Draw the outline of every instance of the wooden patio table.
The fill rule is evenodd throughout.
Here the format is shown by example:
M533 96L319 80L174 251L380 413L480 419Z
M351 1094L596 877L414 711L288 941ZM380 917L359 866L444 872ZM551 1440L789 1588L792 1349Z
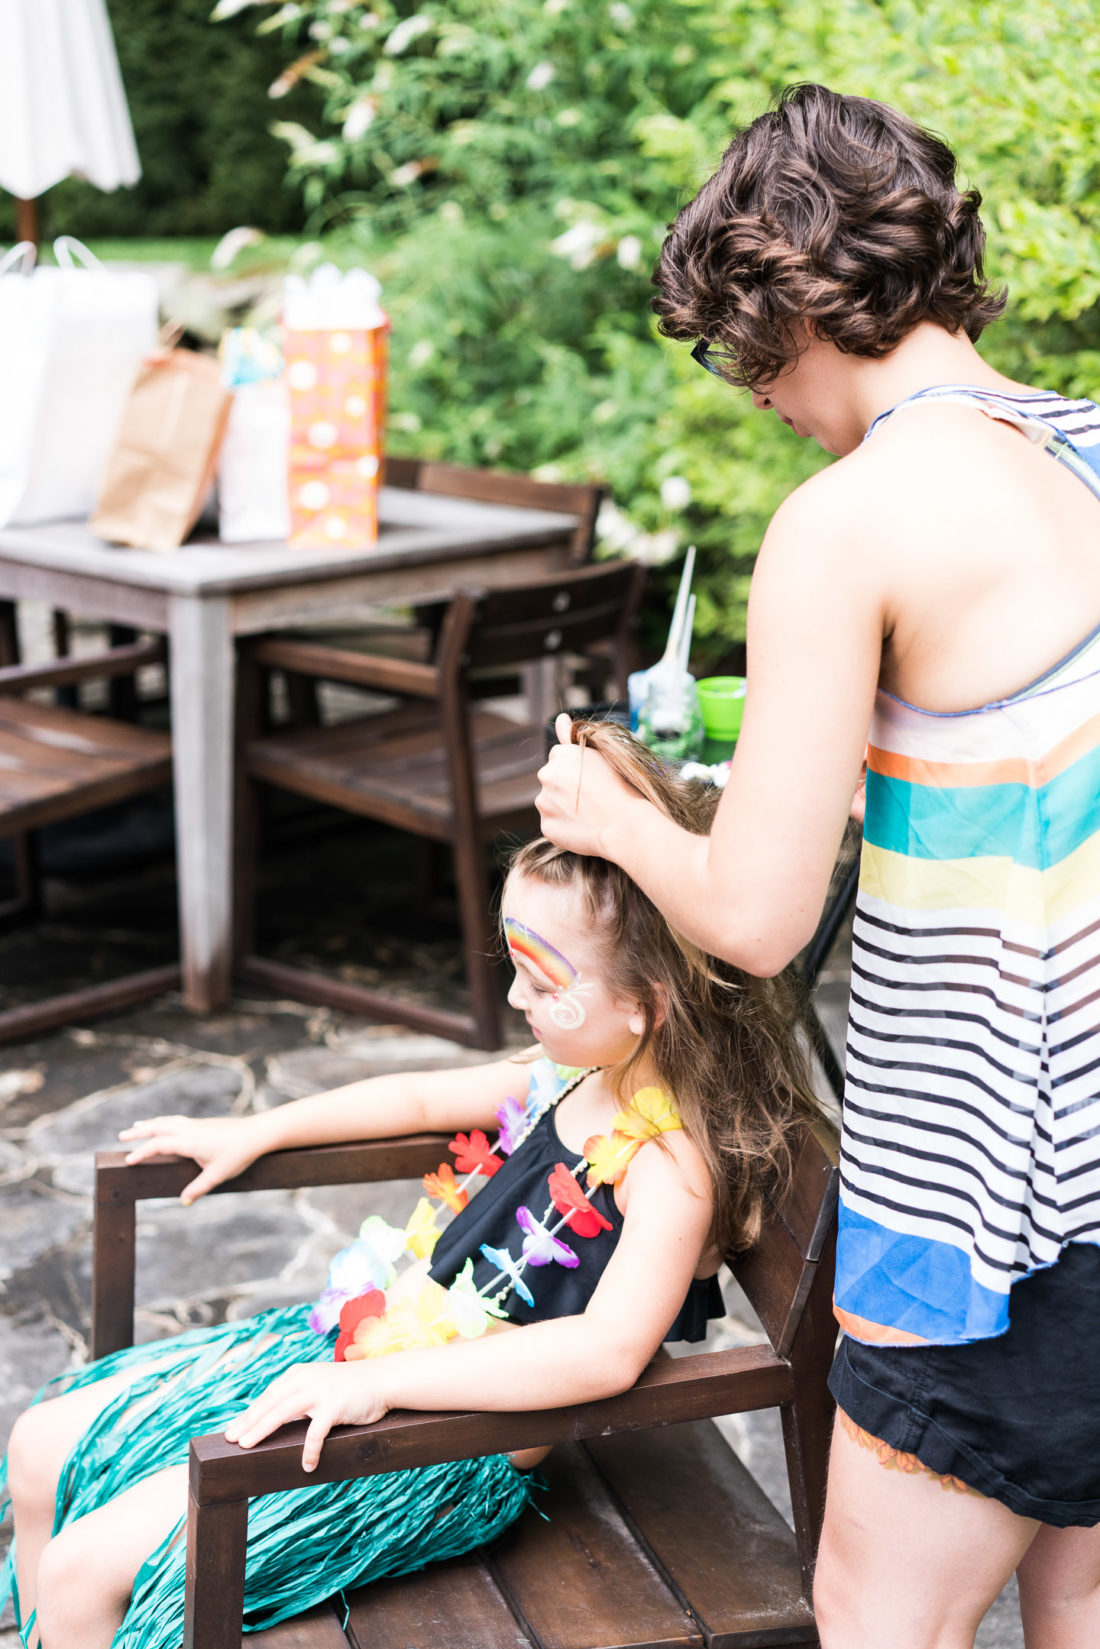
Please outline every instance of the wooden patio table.
M352 605L438 600L466 587L501 587L540 577L568 564L576 516L383 486L380 496L380 533L377 545L300 551L278 541L229 546L202 534L171 554L112 546L97 538L85 523L72 521L0 529L0 599L35 599L61 610L169 636L177 857L184 998L194 1012L208 1012L224 1003L230 991L235 638L325 617L345 618Z

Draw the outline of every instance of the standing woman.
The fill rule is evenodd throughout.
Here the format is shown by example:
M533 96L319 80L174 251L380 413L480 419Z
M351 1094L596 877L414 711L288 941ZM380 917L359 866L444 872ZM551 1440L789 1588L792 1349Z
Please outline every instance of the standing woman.
M717 173L675 220L655 274L662 331L695 342L695 358L841 460L802 485L777 511L758 557L748 610L749 699L731 775L710 838L688 837L612 774L595 753L560 744L543 773L542 829L557 844L618 861L689 940L761 976L779 971L813 933L867 748L864 855L854 935L836 1306L843 1333L831 1382L839 1406L815 1599L823 1649L970 1649L981 1616L1017 1570L1028 1649L1080 1649L1100 1642L1100 652L1100 407L1008 380L985 364L974 343L1005 304L983 278L979 194L958 189L947 145L886 106L808 85L795 87L733 141Z

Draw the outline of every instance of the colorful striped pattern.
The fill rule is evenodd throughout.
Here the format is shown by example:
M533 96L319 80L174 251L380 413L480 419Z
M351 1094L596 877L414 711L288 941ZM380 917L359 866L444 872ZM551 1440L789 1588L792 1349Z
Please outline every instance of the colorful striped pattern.
M561 989L567 989L575 983L578 977L577 971L567 959L534 930L510 918L505 918L503 924L506 942L511 953L525 958L555 986Z
M1011 1283L1055 1262L1066 1242L1100 1240L1100 628L1049 672L1010 698L972 711L938 715L878 693L870 740L864 846L853 945L836 1308L845 1331L867 1342L952 1344L1000 1334L1007 1326ZM1015 423L1100 494L1100 407L1047 395L1005 398L954 385L925 392L914 400L962 399Z

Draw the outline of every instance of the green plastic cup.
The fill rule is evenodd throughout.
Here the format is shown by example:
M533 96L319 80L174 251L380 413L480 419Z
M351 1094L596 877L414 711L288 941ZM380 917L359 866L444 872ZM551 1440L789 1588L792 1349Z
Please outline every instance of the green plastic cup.
M745 701L746 681L744 677L716 676L697 681L698 697L707 739L728 742L736 739L740 731Z

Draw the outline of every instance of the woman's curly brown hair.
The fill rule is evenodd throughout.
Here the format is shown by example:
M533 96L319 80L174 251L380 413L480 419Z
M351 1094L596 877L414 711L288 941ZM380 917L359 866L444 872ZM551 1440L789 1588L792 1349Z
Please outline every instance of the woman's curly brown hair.
M663 333L677 339L706 339L713 345L707 356L730 382L744 386L766 386L798 358L808 328L844 352L869 357L885 356L919 323L928 319L974 340L1004 309L1006 298L983 278L984 231L978 216L980 193L955 186L955 157L944 141L883 104L806 83L786 88L775 109L753 121L730 145L716 174L676 217L652 277L661 294L652 301Z

